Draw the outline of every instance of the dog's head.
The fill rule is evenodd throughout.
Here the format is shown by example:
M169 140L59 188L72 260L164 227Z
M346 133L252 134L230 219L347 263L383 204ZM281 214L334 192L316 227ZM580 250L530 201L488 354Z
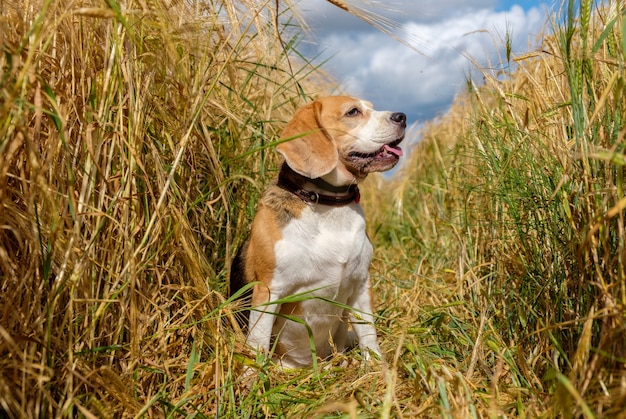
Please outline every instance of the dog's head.
M337 186L356 182L363 179L368 173L385 171L394 168L403 152L398 145L404 138L406 125L406 115L400 112L376 111L369 102L357 98L342 96L334 96L318 99L300 108L284 129L281 138L287 140L276 147L287 163L295 172L312 179L323 177L326 181Z

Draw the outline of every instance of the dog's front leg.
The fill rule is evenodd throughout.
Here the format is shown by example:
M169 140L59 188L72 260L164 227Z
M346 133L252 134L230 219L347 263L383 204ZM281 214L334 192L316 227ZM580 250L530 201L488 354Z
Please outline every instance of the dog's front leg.
M368 283L358 295L352 305L353 309L350 315L350 319L352 327L357 337L362 354L365 360L370 360L373 353L382 360L382 355L377 340L376 330L374 326L374 319L369 288L369 280Z
M247 344L258 353L266 355L269 352L272 332L275 319L275 315L280 309L280 304L271 303L271 301L276 301L279 297L276 293L269 290L260 291L255 288L253 299L253 303L250 311L249 322L249 331L247 339ZM267 296L261 299L259 295Z
M270 305L251 309L249 323L249 333L247 339L247 344L251 347L258 353L266 354L269 352L272 330L275 319L275 315L280 308L280 306L276 304L268 304Z

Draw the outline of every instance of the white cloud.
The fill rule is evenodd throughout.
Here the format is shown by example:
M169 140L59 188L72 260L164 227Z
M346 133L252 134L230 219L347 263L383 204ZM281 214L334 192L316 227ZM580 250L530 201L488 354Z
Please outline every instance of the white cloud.
M367 10L377 14L401 23L409 20L416 22L438 21L452 14L462 14L470 10L486 8L493 9L499 1L495 0L473 0L470 6L467 0L440 0L436 1L400 0L377 1L367 0L342 0L346 5L354 10ZM329 28L334 31L342 31L356 28L366 30L369 26L356 24L358 19L353 20L348 13L339 9L326 0L300 0L298 7L315 24L318 29Z
M342 87L349 93L371 100L377 108L406 112L414 119L428 119L446 110L455 94L465 86L467 76L472 69L472 65L466 56L470 56L483 65L499 64L503 54L503 40L508 30L512 35L514 53L521 53L528 50L544 27L546 18L543 12L536 7L527 11L516 5L506 12L496 12L491 8L496 1L486 0L472 4L475 9L462 9L467 2L456 0L439 0L435 6L438 17L429 21L413 18L427 5L417 6L420 2L411 3L406 18L401 25L400 31L407 40L417 40L415 47L423 54L418 53L388 36L366 25L358 30L347 30L353 24L339 24L345 17L345 11L321 8L314 10L319 16L329 12L322 26L311 26L324 56L333 56L324 67L342 82ZM307 5L315 8L318 1L307 0Z

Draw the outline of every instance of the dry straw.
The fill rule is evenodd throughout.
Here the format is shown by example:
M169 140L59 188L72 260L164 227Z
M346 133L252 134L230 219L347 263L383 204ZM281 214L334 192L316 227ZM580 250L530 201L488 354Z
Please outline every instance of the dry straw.
M222 387L233 372L234 335L219 321L229 311L223 300L224 272L247 221L258 189L275 162L267 149L288 117L323 80L307 62L288 57L289 50L277 43L275 21L255 2L34 1L1 3L0 111L0 189L1 355L0 408L15 417L94 415L101 417L175 411L177 404L200 397L196 403L215 409L216 395L207 390ZM294 33L279 33L285 43L296 41Z
M331 90L321 71L296 52L301 29L280 1L79 1L25 0L0 3L0 413L13 417L264 417L503 417L507 416L586 417L618 415L626 404L624 337L624 200L623 181L624 49L621 3L596 11L589 1L571 2L539 49L517 59L507 52L501 74L485 73L485 87L468 82L468 93L459 98L445 117L427 124L407 166L395 184L370 182L362 193L371 235L377 249L372 270L381 343L389 364L388 381L379 366L360 364L358 350L321 363L319 370L282 371L251 355L231 319L239 306L224 300L229 261L245 234L259 191L275 171L276 161L271 149L285 120L312 95ZM329 2L380 26L387 24L354 2ZM259 368L258 381L246 391L237 374L243 364Z
M418 279L448 286L455 295L456 306L445 311L471 339L461 363L467 381L489 393L491 414L599 417L622 414L626 405L625 328L626 279L623 268L624 246L624 116L625 110L623 75L625 51L620 3L594 10L590 1L566 4L562 15L554 18L553 35L546 36L537 50L498 64L502 72L483 71L485 87L476 87L470 79L467 93L457 99L449 112L438 120L427 124L394 193L402 211L394 226L392 244L403 243L403 258L424 261L416 266ZM377 217L394 209L383 205ZM442 281L440 273L450 271L449 281ZM441 301L432 304L440 311ZM451 393L463 393L451 386Z

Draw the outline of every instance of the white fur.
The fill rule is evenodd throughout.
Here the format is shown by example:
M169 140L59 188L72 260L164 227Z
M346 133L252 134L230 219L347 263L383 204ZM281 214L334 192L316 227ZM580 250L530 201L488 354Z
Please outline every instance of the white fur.
M357 127L353 132L355 139L353 144L353 148L363 152L374 152L396 135L397 131L397 127L388 123L388 121L392 113L388 111L377 111L370 107L365 101L361 101L361 105L364 110L369 113L369 117L365 125Z
M369 275L368 271L372 256L372 246L366 235L364 217L360 206L355 203L342 207L310 206L305 209L300 218L292 220L282 231L282 239L275 244L276 268L270 287L270 302L293 295L305 293L309 296L322 297L353 308L354 313L348 314L343 307L314 298L302 301L302 317L312 331L318 357L325 357L331 354L333 349L343 350L348 342L346 321L350 322L363 353L367 357L370 351L380 356L380 350L376 340L369 290ZM271 314L279 311L280 307L275 304L270 304L251 311L248 342L252 347L265 352L270 350L270 333L277 335L279 340L288 350L284 358L275 360L288 367L299 367L311 364L312 356L309 343L309 333L304 325Z

